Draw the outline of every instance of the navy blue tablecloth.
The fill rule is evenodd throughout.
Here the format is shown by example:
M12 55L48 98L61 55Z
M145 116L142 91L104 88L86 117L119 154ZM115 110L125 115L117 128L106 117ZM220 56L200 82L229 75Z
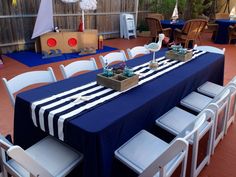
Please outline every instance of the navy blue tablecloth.
M222 44L227 44L229 39L228 36L228 28L231 24L232 25L236 24L236 21L234 20L219 19L214 22L217 23L219 26L217 34L215 41L215 43Z
M206 81L208 80L219 84L223 84L224 62L224 56L218 54L206 53L198 58L167 73L156 79L133 89L106 103L101 105L90 111L68 122L65 131L65 142L84 154L83 167L83 177L110 177L112 173L120 173L114 167L114 151L139 131L145 129L151 132L156 128L154 120L178 104L181 99ZM96 76L102 70L99 70L61 81L49 85L34 89L18 94L16 98L14 125L14 135L15 143L20 145L26 148L47 135L34 126L31 117L31 103L35 101L72 88L82 85L91 81L95 80ZM133 66L152 60L152 54L126 62L129 66ZM165 49L157 53L158 56L164 56Z
M163 28L171 28L172 30L172 35L170 37L171 40L175 40L174 39L173 33L176 28L178 29L182 29L184 25L185 21L183 20L178 20L174 23L173 24L171 20L161 20L162 29Z
M174 23L173 24L171 20L161 20L162 27L165 28L172 28L172 30L177 29L175 28L182 29L183 28L185 21L183 20L178 20Z

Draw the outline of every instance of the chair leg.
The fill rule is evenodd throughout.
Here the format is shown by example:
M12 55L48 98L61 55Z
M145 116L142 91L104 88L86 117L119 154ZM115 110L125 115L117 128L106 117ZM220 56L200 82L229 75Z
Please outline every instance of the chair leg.
M201 44L201 36L199 34L198 38L200 46Z
M182 167L180 177L185 177L186 175L187 164L188 158L188 151L189 147L187 147L187 151L182 163Z
M229 44L231 43L231 37L229 37L228 45Z
M184 48L188 48L189 44L189 40L186 40L185 43Z

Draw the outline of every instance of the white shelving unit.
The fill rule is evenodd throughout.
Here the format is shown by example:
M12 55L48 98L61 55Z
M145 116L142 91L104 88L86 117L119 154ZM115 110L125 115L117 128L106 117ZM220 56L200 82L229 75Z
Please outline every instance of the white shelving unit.
M125 38L129 39L132 35L133 36L136 38L136 31L135 22L134 15L130 14L126 14L124 13L120 15L120 36L121 38Z

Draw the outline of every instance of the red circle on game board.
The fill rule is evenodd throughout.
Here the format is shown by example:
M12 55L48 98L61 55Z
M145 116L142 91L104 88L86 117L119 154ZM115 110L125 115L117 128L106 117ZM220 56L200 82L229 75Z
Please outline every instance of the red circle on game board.
M73 38L70 38L68 41L68 45L72 47L76 46L77 44L77 39Z
M50 47L54 47L58 44L57 43L56 39L52 38L49 38L47 41L47 45Z

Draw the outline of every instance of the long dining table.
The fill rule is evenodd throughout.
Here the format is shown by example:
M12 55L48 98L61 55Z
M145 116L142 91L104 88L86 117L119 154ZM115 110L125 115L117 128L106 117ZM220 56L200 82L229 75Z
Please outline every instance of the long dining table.
M172 60L164 60L164 56L167 49L163 49L155 54L159 61L162 73L152 79L114 97L98 104L91 108L87 108L77 114L73 114L71 118L64 122L62 131L63 137L58 132L60 123L56 120L52 120L52 125L56 131L50 131L50 126L47 119L43 120L38 120L40 116L34 115L46 106L41 101L50 98L56 99L56 101L60 101L61 94L74 89L85 89L82 87L90 83L94 83L97 74L102 72L102 69L77 76L23 92L17 95L16 99L14 121L14 143L26 148L35 143L44 137L50 134L63 141L80 152L84 155L82 171L83 171L83 177L110 177L115 173L119 173L118 169L114 168L115 159L114 155L114 151L139 131L143 129L152 132L156 129L155 120L163 114L178 104L180 100L206 81L210 81L222 85L224 73L224 55L217 54L206 52L185 63L179 62L178 67L174 67L170 70L166 69L164 65L176 62ZM137 68L146 65L152 58L152 54L149 54L127 61L127 66ZM48 110L40 114L42 118L46 115L51 115L53 110ZM63 98L67 101L64 106L71 105L70 99ZM74 111L78 111L81 107L77 107ZM36 117L34 121L32 117ZM55 117L58 117L56 112Z

